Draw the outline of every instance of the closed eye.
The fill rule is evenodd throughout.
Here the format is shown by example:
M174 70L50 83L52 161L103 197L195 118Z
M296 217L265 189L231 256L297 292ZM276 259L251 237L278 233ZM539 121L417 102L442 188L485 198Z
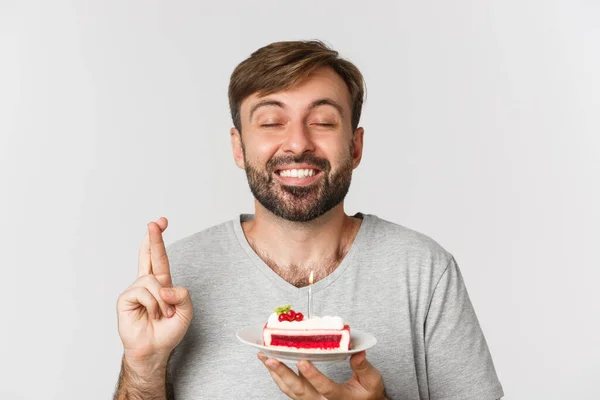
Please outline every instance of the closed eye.
M315 123L314 125L327 127L331 127L335 126L335 124L329 123Z
M276 127L281 126L284 124L277 123L274 123L270 124L262 124L259 126L268 128L271 127Z

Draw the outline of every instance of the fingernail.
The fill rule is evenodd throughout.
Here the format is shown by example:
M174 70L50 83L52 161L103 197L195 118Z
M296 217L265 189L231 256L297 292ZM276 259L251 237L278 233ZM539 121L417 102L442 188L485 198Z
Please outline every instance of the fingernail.
M173 307L171 306L169 306L167 310L167 316L170 317L174 315L175 311Z
M269 369L275 371L276 367L276 362L274 360L270 359L265 362L265 363Z
M172 296L173 295L173 291L170 289L164 289L164 295L168 297Z
M301 362L297 364L298 369L302 372L306 372L308 370L308 366L307 363L303 362Z

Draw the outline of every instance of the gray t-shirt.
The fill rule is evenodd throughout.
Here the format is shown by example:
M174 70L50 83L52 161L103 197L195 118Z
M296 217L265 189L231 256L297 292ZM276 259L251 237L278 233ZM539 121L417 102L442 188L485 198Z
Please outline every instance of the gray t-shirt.
M387 394L392 399L436 399L477 400L500 399L503 395L485 339L468 296L460 271L452 256L430 238L372 215L357 214L363 221L352 246L340 265L328 276L313 285L314 315L339 315L353 328L373 334L378 343L367 351L367 360L382 373ZM189 330L171 358L169 374L177 400L202 399L286 399L256 356L257 349L239 342L234 334L242 327L265 322L275 307L291 303L293 309L305 311L308 289L294 287L270 269L249 246L240 224L253 216L243 215L238 219L218 225L178 241L167 247L174 283L189 288L196 313ZM353 374L348 362L318 367L322 372L335 381L344 383Z

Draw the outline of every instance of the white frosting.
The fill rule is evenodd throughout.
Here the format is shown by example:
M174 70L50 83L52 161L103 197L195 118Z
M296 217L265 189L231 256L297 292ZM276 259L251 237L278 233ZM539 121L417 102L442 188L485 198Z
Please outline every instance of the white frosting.
M279 321L276 313L270 314L267 324L268 329L269 328L299 330L332 329L340 330L344 328L344 322L342 318L337 316L312 317L301 321Z

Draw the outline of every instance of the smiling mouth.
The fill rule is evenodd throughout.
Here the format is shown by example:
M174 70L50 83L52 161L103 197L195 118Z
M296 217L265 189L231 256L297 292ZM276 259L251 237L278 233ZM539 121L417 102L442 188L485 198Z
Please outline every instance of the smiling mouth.
M293 178L300 179L312 177L318 175L321 171L316 169L306 168L301 169L280 169L274 172L279 176L285 178Z

